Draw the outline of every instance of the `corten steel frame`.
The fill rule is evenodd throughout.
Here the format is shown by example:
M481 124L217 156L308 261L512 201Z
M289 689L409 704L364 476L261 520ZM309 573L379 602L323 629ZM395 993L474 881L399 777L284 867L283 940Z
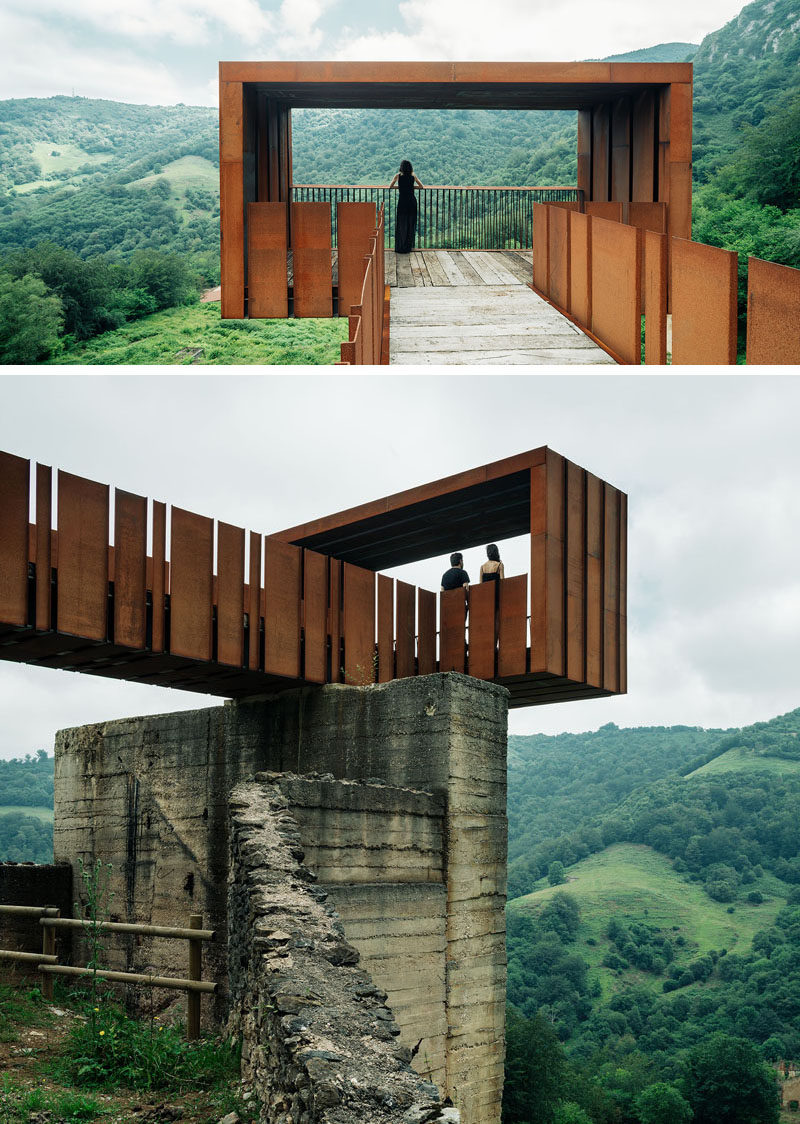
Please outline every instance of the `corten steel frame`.
M290 202L292 185L291 114L292 107L487 109L570 109L578 111L578 186L587 202L667 202L669 235L691 237L692 65L667 63L464 63L220 62L220 181L222 284L222 317L243 318L246 306L247 204L254 202Z
M30 461L0 452L0 659L235 697L276 693L299 685L339 682L363 685L438 671L459 671L507 685L513 707L622 693L626 691L626 566L627 498L623 493L545 447L272 535L255 533L117 489L113 495L114 543L110 545L111 492L108 486L59 471L56 528L50 527L54 479L51 468L37 464L32 485ZM462 590L436 595L375 571L529 532L531 544L530 593L527 574L469 588L468 610ZM168 517L171 529L170 558L166 550Z

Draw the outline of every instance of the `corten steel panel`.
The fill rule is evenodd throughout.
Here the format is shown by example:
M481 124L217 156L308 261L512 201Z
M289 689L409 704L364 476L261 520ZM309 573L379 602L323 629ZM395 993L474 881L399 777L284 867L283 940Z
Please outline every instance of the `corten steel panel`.
M263 202L270 201L269 182L268 118L267 99L263 93L258 93L256 101L257 126L256 149L257 173L257 200Z
M592 217L602 218L609 221L622 222L623 218L623 203L614 201L598 202L592 201L586 203L585 210L585 214Z
M650 201L655 200L657 155L656 131L656 97L653 91L644 91L634 99L632 122L632 201Z
M679 237L687 239L691 239L692 207L692 185L691 181L692 169L691 163L679 163L672 161L669 166L670 187L669 191L668 232L671 236Z
M329 202L303 202L291 204L291 214L293 249L294 309L295 317L330 317L332 313L331 232L331 216Z
M344 606L343 613L343 626L345 661L345 682L357 685L368 685L375 681L374 657L375 653L375 575L373 571L345 563L343 567Z
M574 213L569 216L570 260L570 314L577 322L585 327L590 327L591 320L591 217L585 214Z
M374 260L371 256L364 259L365 269L360 306L351 306L361 308L361 328L363 335L363 354L361 362L365 365L374 365L375 361L374 302Z
M550 277L549 290L550 299L563 310L568 310L570 305L570 258L569 235L569 214L564 209L550 208L548 227L549 248L548 252Z
M644 253L645 331L645 364L666 365L667 353L667 303L668 297L667 236L647 229L644 234Z
M278 202L257 202L248 204L248 318L286 318L288 313L287 244L287 204Z
M667 233L667 209L666 204L659 202L632 202L623 207L623 222L643 230L648 230L660 233Z
M375 203L353 202L338 202L337 208L338 284L339 316L349 315L350 306L360 302L364 270L364 258L369 251L370 237L376 229L376 207Z
M545 295L549 295L549 270L548 266L549 244L549 225L550 209L544 204L532 203L532 246L533 268L533 286Z
M303 678L311 682L322 683L327 681L328 566L328 561L325 556L309 550L304 550L304 577L303 590L304 612L304 667Z
M692 86L690 82L681 83L676 82L671 85L670 100L669 137L670 141L670 163L690 163L692 158Z
M591 123L592 119L591 110L579 110L577 117L577 188L583 192L584 199L589 199L591 195L592 145Z
M151 647L153 652L162 652L165 648L165 615L166 527L166 503L154 500L153 505L152 588L152 634Z
M497 677L525 675L526 670L527 642L528 595L527 575L517 575L498 582L499 612Z
M627 516L628 510L627 495L619 492L619 601L618 605L619 613L619 673L618 692L627 693Z
M59 470L58 475L58 529L59 537L57 626L59 632L95 640L105 640L107 633L109 515L109 487Z
M605 201L609 199L610 176L610 113L608 104L601 104L594 107L592 125L592 185L591 200L596 201Z
M434 673L436 669L436 606L437 598L434 592L419 588L417 595L418 644L418 674L423 675Z
M631 200L631 104L629 98L623 98L615 102L612 110L611 131L612 154L611 159L611 199L626 201Z
M415 675L415 587L399 580L396 583L396 678L403 678Z
M620 578L619 524L620 492L605 483L604 558L603 674L603 685L605 689L614 692L619 691L619 600Z
M440 657L439 668L440 672L454 671L464 673L466 665L466 601L464 589L440 592Z
M471 585L469 592L469 641L468 664L469 674L475 677L489 680L495 677L496 637L495 632L497 587L499 583L493 581Z
M244 595L245 530L220 521L217 525L217 658L219 663L239 667L244 666L244 634L243 621L245 608Z
M262 551L263 535L250 531L249 538L248 606L247 604L249 629L248 640L248 668L256 670L260 665L260 631L262 576Z
M672 364L729 365L735 363L737 338L737 279L738 257L737 253L674 237L671 244Z
M29 543L30 461L4 452L0 452L0 623L15 626L25 626L28 622L27 587Z
M114 643L140 649L145 648L146 642L147 498L116 489L115 494L114 601Z
M567 678L576 681L585 681L585 609L586 555L585 522L585 471L575 464L567 460L566 561L566 612Z
M52 497L52 469L48 466L37 464L36 469L36 602L35 625L37 630L46 631L51 628L51 523Z
M206 661L212 659L212 581L214 538L214 520L173 506L171 510L170 611L170 640L169 649L171 654Z
M747 364L770 364L783 365L800 363L800 270L750 257L748 263L747 360Z
M330 682L341 682L342 678L341 645L342 631L342 615L341 611L342 597L342 563L337 559L329 558L329 630L331 649Z
M296 679L300 677L300 613L302 570L302 549L266 537L264 541L264 614L265 646L264 673Z
M223 80L221 75L220 88L220 210L222 298L221 311L222 318L242 318L244 314L244 182L243 158L244 154L244 94L241 82Z
M531 577L531 672L548 672L559 675L565 675L564 630L565 566L564 543L565 533L564 458L548 449L545 464L532 468L530 497Z
M377 617L378 671L378 682L384 683L392 680L394 676L394 581L385 575L377 574L377 596L378 600Z
M625 363L639 364L641 360L641 238L639 230L620 223L594 218L592 224L592 332Z
M591 473L587 473L586 481L587 571L586 614L586 683L595 687L603 687L603 621L604 587L603 583L604 531L605 518L603 482Z

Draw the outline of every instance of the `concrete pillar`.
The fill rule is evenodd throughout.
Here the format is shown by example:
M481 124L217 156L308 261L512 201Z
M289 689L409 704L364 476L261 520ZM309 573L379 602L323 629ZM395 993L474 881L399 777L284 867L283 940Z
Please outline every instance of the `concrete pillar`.
M64 731L57 736L54 844L56 860L114 863L113 915L120 920L183 924L190 912L203 912L206 924L225 934L227 922L228 795L233 786L260 771L330 774L341 780L381 780L398 787L433 792L444 797L444 892L437 896L444 935L442 978L446 1044L442 1085L461 1111L463 1124L495 1124L499 1118L504 1056L506 831L506 742L507 692L500 686L453 673L411 678L366 688L333 685L292 691L273 699L241 701L194 712L122 720ZM140 971L150 965L162 974L183 974L182 951L169 942L125 938L110 950L127 968ZM336 893L346 928L348 910L363 923L368 893ZM207 976L225 979L224 948L219 945L206 951ZM216 1018L224 1015L224 998L217 1002ZM370 969L370 953L364 940L365 966ZM416 896L405 894L412 912ZM385 967L391 976L391 954Z

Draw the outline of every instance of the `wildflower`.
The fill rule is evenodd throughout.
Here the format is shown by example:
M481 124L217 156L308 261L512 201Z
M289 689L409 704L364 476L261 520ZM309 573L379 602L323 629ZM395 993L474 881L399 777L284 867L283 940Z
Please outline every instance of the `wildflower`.
M100 1036L104 1036L105 1035L105 1031L104 1030L100 1030L99 1033Z

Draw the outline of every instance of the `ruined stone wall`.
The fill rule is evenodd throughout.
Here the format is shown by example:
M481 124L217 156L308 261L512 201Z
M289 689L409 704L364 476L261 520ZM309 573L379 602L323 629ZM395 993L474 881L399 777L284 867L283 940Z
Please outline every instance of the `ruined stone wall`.
M190 713L118 721L61 732L56 743L55 858L115 863L113 913L122 920L183 924L190 912L202 912L206 925L224 933L227 925L228 799L232 787L262 771L301 774L330 774L338 780L375 780L387 786L430 793L441 799L440 831L444 860L437 859L433 828L408 845L414 813L407 804L371 817L367 808L338 809L340 841L328 835L330 816L321 806L314 810L299 780L293 797L307 860L334 899L347 932L379 986L390 994L405 1046L418 1048L413 1064L434 1076L460 1109L465 1124L497 1124L502 1086L505 1002L506 750L507 692L501 687L456 674L417 677L370 688L331 686L289 692L274 699L244 701ZM121 965L132 970L184 975L186 952L174 942L125 937L114 949ZM387 844L349 856L351 841L387 817ZM205 948L206 977L226 981L224 941ZM221 1021L227 1008L224 992L207 1008Z
M300 834L282 778L269 774L262 782L237 786L232 796L229 928L231 1007L229 1028L243 1040L243 1077L251 1081L262 1104L262 1124L357 1124L385 1122L458 1124L459 1112L443 1106L438 1089L410 1069L411 1050L396 1041L400 1032L385 1001L386 995L358 965L358 952L348 943L326 891L316 886L297 846ZM291 778L288 786L307 800L309 790L331 788L325 780ZM353 790L340 803L352 802Z

